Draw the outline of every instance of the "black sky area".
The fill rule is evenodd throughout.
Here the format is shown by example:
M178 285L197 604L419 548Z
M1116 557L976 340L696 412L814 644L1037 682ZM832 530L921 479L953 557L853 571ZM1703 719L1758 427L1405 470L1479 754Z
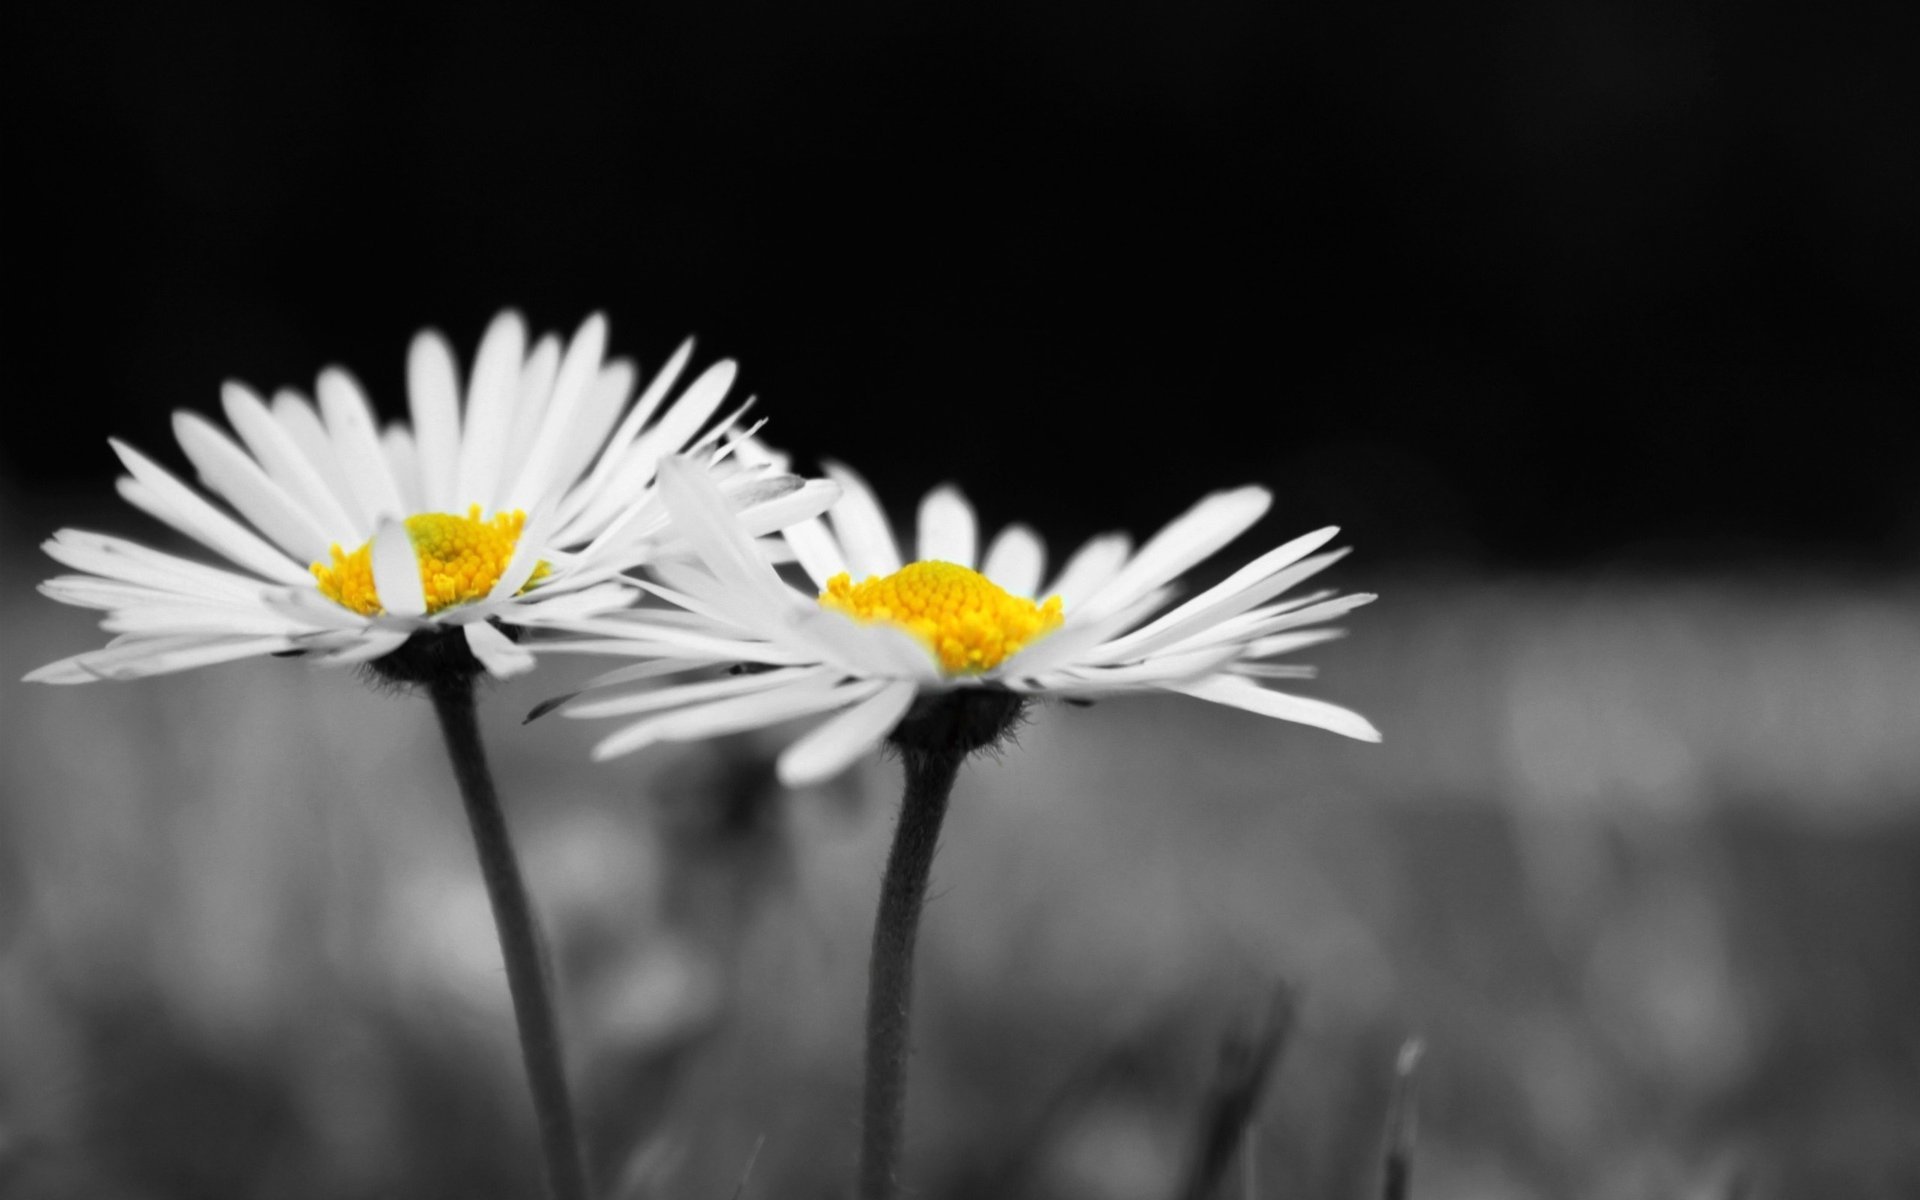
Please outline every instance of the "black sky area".
M1147 532L1206 489L1262 481L1279 495L1274 535L1338 521L1374 563L1449 557L1535 567L1639 555L1680 562L1722 557L1908 564L1920 561L1920 444L1905 428L1919 398L1915 22L1898 9L1518 0L1467 7L1355 5L633 5L610 15L482 3L432 15L398 6L15 8L8 39L8 279L16 304L4 469L16 490L108 489L112 432L185 469L166 426L174 407L217 411L220 380L308 387L321 365L345 363L399 416L407 338L432 323L469 354L489 316L505 304L556 330L607 310L616 348L651 369L690 331L706 357L736 356L780 446L855 464L902 510L943 478L961 482L992 524L1023 517L1060 539L1111 526Z

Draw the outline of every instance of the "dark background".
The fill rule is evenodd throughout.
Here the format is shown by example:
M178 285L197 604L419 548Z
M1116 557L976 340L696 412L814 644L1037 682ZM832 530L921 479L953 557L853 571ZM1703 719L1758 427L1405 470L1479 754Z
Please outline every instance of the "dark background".
M1113 524L1145 533L1203 489L1256 480L1276 488L1289 529L1338 519L1370 554L1548 567L1619 558L1913 563L1920 534L1913 440L1895 432L1917 388L1913 20L1883 9L1518 0L1466 7L1358 5L642 5L595 17L490 3L427 16L401 6L111 10L51 5L9 16L9 286L19 304L9 390L16 416L0 469L28 489L98 487L111 472L109 430L171 455L167 411L216 408L220 380L305 387L326 362L348 364L398 416L407 337L434 323L469 355L488 316L511 303L542 328L568 329L597 307L612 315L614 347L651 369L689 331L707 356L738 356L781 445L854 462L902 507L945 476L966 485L990 524L1025 517L1061 539Z
M1395 1053L1423 1035L1417 1200L1905 1200L1920 1193L1920 740L1920 456L1902 421L1919 397L1915 19L1868 7L1517 0L1498 6L638 6L608 17L541 8L8 9L4 282L13 300L0 457L0 669L0 1198L381 1200L533 1196L537 1162L495 939L428 706L284 660L69 689L14 682L45 662L102 644L97 617L36 595L47 532L77 524L206 557L114 497L112 432L187 474L166 414L216 410L221 379L301 387L339 361L400 417L407 339L437 324L468 359L491 314L512 303L544 330L608 311L614 351L656 368L685 333L741 363L779 445L856 464L902 516L939 479L965 484L990 528L1025 518L1059 551L1100 527L1146 534L1207 489L1259 481L1280 493L1276 511L1194 580L1328 520L1361 551L1329 585L1380 592L1301 689L1366 713L1386 734L1376 747L1175 697L1042 706L1004 757L974 761L955 792L920 946L907 1183L927 1200L1158 1200L1176 1194L1223 1056L1277 981L1298 989L1301 1018L1235 1165L1233 1195L1369 1195ZM851 1176L866 946L900 768L877 755L825 788L778 790L769 766L794 729L588 761L604 724L519 718L606 665L550 661L484 697L489 750L554 948L576 1087L608 1199L841 1197Z

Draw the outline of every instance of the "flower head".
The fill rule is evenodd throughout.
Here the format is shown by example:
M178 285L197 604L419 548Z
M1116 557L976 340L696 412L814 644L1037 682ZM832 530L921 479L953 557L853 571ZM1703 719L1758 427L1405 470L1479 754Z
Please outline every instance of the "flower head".
M634 400L635 366L606 356L606 321L596 314L566 343L551 335L531 343L520 316L508 311L489 326L463 394L453 352L435 331L416 336L407 362L410 422L380 425L364 392L346 371L329 367L317 379L318 406L290 390L266 400L239 384L226 384L221 398L231 432L193 412L174 413L179 446L223 508L130 445L110 442L128 473L118 482L122 497L227 561L214 566L104 534L62 529L43 548L73 572L41 585L57 601L104 610L110 645L41 667L28 680L69 683L145 676L260 655L299 655L320 663L372 662L395 677L450 660L506 677L532 665L532 649L515 641L521 629L560 629L628 605L636 593L619 577L671 534L653 484L666 455L694 454L747 528L763 533L825 507L832 485L803 485L740 424L751 400L720 416L737 370L729 360L710 366L668 402L691 358L691 343L683 344Z
M647 660L594 681L585 694L555 702L571 717L640 717L599 743L596 758L616 756L659 741L686 740L827 713L838 714L789 746L779 761L780 777L794 785L831 776L885 739L934 726L977 747L992 738L966 726L975 718L1004 727L1023 698L1089 699L1128 692L1167 690L1375 742L1380 735L1362 716L1327 702L1271 690L1264 680L1311 677L1312 669L1270 660L1341 635L1324 625L1375 597L1326 591L1282 597L1346 553L1321 551L1338 530L1325 528L1273 549L1184 603L1172 604L1180 577L1256 522L1271 502L1267 492L1251 487L1211 494L1135 551L1125 535L1096 536L1045 585L1045 546L1027 526L1009 526L981 553L975 512L956 489L938 488L920 504L915 561L905 564L879 505L863 481L845 468L828 469L842 493L826 517L798 521L782 534L812 587L794 587L780 577L710 479L686 462L669 461L661 469L662 496L695 559L658 559L647 588L672 607L630 610L579 626L598 638L573 648ZM657 686L658 678L726 667L731 673ZM977 698L931 714L936 697Z

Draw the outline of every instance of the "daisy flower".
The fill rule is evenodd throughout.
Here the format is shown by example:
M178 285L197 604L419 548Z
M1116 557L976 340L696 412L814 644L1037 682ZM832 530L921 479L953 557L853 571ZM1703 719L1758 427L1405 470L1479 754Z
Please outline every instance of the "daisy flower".
M747 468L728 460L752 432L739 428L750 401L717 418L737 373L731 360L712 365L668 401L688 366L692 343L684 344L630 404L637 371L631 362L606 357L606 321L596 314L567 343L552 335L531 342L521 317L507 311L490 324L464 392L448 342L431 330L415 338L406 364L411 422L381 425L361 386L344 370L330 367L317 377L317 405L291 390L267 400L236 382L222 388L227 428L194 412L175 412L174 434L205 489L231 507L225 510L147 455L116 439L109 442L127 473L117 483L123 498L225 560L215 565L156 550L113 535L64 528L43 545L46 553L74 572L45 582L40 590L58 601L103 610L111 644L39 668L26 679L54 684L135 678L263 655L298 655L322 664L373 662L395 654L415 635L458 631L467 656L498 677L521 673L534 659L506 630L553 628L630 603L632 592L617 578L660 540L666 517L652 489L656 465L668 454L700 454L720 473L730 501L762 532L825 505L829 486L804 487L763 450ZM404 677L404 656L385 663Z
M958 490L942 486L920 504L914 561L905 564L880 506L860 477L840 466L827 471L842 493L826 517L800 521L782 534L812 586L798 589L783 580L728 510L725 495L690 464L669 461L661 470L662 497L697 561L665 559L651 565L658 582L642 584L674 608L638 609L575 625L600 640L574 647L647 660L591 682L587 694L554 702L568 717L637 717L601 742L593 753L603 760L659 742L695 739L822 714L837 714L789 746L778 761L781 780L793 786L831 777L889 737L917 733L935 698L952 697L948 719L965 719L951 734L978 745L989 743L1026 698L1082 701L1128 693L1169 691L1374 742L1381 736L1364 717L1328 702L1275 690L1272 681L1312 677L1313 669L1272 660L1341 635L1325 625L1375 598L1367 594L1286 594L1345 555L1321 550L1338 532L1330 527L1296 538L1248 563L1218 584L1170 608L1180 576L1250 527L1271 504L1268 492L1252 486L1209 495L1137 549L1120 533L1092 538L1046 583L1043 541L1024 524L1004 529L982 552L975 512ZM734 673L661 687L642 682L706 667L729 667Z
M1282 544L1184 603L1172 604L1181 575L1253 525L1271 504L1268 492L1252 487L1210 494L1139 548L1117 534L1092 539L1047 585L1041 538L1023 525L1004 529L981 554L976 514L957 490L942 486L920 503L914 562L905 563L873 493L850 470L828 468L842 494L826 518L795 523L782 535L812 586L797 588L783 581L717 486L693 463L673 460L660 467L662 497L695 560L657 559L646 587L671 607L612 614L575 627L600 637L577 648L643 659L594 682L584 696L551 701L576 718L638 718L599 743L595 757L608 758L658 742L688 740L831 713L779 755L778 774L789 785L829 778L884 741L901 751L906 786L881 886L869 964L859 1190L862 1200L896 1197L904 1125L914 949L935 847L959 767L967 756L1002 739L1031 697L1081 700L1142 691L1170 691L1375 742L1380 735L1362 716L1330 703L1273 690L1268 681L1308 677L1310 669L1272 660L1339 635L1325 624L1374 598L1364 594L1286 594L1345 554L1322 551L1338 530L1326 528ZM659 685L660 678L716 667L729 673Z
M803 485L740 424L751 400L720 416L737 369L728 361L709 367L669 402L692 353L686 343L630 404L636 368L606 355L606 321L595 315L565 344L550 335L530 344L522 318L507 312L484 335L463 400L457 365L444 339L429 331L414 339L407 366L411 423L381 427L361 387L343 370L329 367L317 380L318 407L291 391L266 400L234 383L222 392L230 432L190 411L174 414L176 438L206 488L232 508L224 509L132 446L111 442L128 474L118 481L122 497L227 561L224 566L194 561L109 535L62 529L44 549L73 572L41 585L54 600L103 610L111 644L34 670L27 680L61 684L142 677L261 655L298 655L320 663L366 663L389 680L421 685L432 699L467 814L500 941L551 1193L558 1200L585 1200L590 1191L570 1103L542 939L483 748L473 692L477 674L514 675L534 662L516 635L598 620L636 598L619 574L671 541L668 516L652 484L667 455L689 455L734 528L765 533L822 510L836 492L831 484Z

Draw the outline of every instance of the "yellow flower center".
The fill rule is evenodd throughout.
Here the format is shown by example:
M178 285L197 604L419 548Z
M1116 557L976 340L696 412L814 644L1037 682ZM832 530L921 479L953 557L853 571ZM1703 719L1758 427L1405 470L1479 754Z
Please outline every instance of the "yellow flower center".
M509 563L527 518L523 512L497 513L489 520L480 520L481 507L476 504L463 516L445 513L425 513L408 517L404 523L417 556L428 613L486 597ZM335 543L330 549L332 564L315 562L311 568L321 593L344 607L367 616L384 611L374 584L371 540L348 555ZM549 563L539 562L522 593L549 573Z
M948 674L976 673L993 668L1028 644L1059 627L1063 620L1062 600L1054 595L1041 604L1011 594L973 570L945 561L917 561L884 578L871 576L856 586L846 572L831 578L819 599L820 605L864 621L883 621L908 629L936 654Z

